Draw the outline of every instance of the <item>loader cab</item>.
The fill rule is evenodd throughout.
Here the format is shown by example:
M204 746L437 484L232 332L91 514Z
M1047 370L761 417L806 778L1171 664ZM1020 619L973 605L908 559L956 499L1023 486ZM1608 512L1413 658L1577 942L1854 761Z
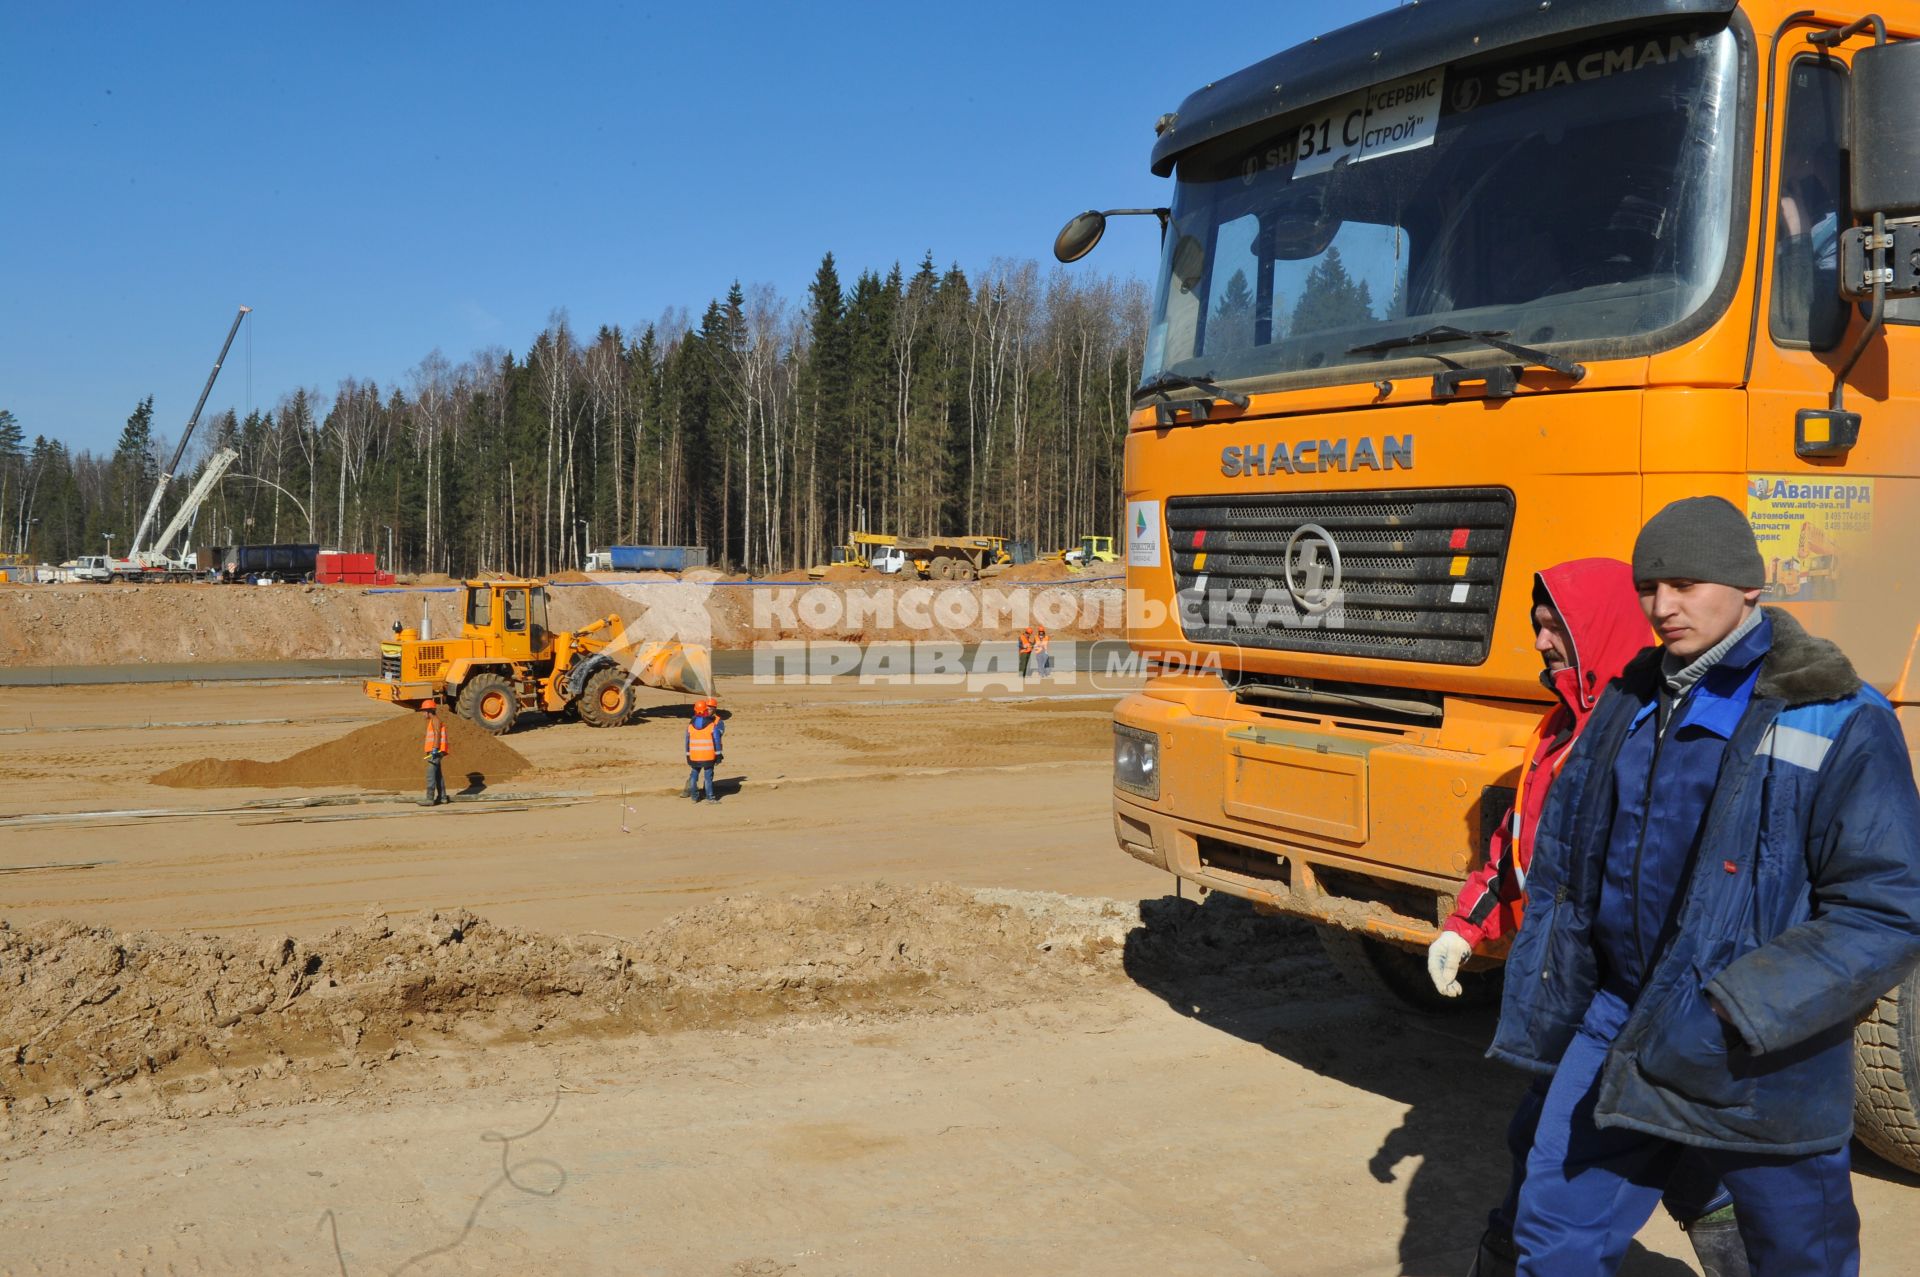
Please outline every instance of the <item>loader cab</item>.
M532 581L500 581L468 582L463 636L488 643L489 649L498 659L517 662L547 657L551 643L545 586Z

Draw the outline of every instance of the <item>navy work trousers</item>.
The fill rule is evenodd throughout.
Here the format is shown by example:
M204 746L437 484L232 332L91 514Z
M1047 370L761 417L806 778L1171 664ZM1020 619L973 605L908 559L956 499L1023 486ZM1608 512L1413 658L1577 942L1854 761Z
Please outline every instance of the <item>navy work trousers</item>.
M1677 1158L1660 1201L1674 1221L1685 1224L1715 1212L1732 1203L1732 1198L1700 1150L1688 1148ZM1489 1215L1489 1228L1511 1237L1527 1165L1549 1089L1549 1078L1538 1077L1525 1093L1509 1125L1507 1139L1512 1161L1511 1177L1503 1200Z
M700 800L704 788L704 799L715 800L713 781L715 764L711 762L690 762L690 775L686 788L696 801Z
M1600 1073L1613 1038L1625 1020L1627 1008L1619 998L1602 991L1562 1059L1545 1096L1519 1196L1513 1236L1521 1255L1517 1273L1530 1277L1615 1273L1637 1231L1649 1218L1682 1155L1703 1161L1731 1192L1754 1277L1857 1277L1859 1219L1852 1198L1848 1148L1807 1155L1778 1155L1692 1148L1640 1132L1595 1126L1594 1113Z

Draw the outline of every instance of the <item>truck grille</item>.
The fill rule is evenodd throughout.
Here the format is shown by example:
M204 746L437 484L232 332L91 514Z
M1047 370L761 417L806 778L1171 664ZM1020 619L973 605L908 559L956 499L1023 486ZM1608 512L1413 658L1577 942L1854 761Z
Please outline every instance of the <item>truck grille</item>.
M1479 664L1488 654L1513 516L1513 494L1498 488L1331 493L1282 493L1170 498L1165 520L1183 631L1191 641L1256 648L1462 665ZM1316 525L1330 537L1339 559L1337 602L1317 615L1300 607L1288 590L1287 544L1304 525ZM1306 592L1317 564L1323 585L1332 585L1331 552L1310 532L1295 545L1294 583Z
M401 657L396 654L390 655L383 652L380 662L380 678L386 681L399 682L401 675Z

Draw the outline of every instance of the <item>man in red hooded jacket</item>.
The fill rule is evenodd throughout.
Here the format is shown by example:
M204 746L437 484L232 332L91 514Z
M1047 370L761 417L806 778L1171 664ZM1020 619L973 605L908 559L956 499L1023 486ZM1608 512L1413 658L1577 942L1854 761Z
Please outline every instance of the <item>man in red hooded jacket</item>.
M1529 743L1515 802L1491 837L1486 864L1465 881L1456 909L1428 950L1428 969L1438 992L1455 998L1463 992L1457 978L1461 964L1484 943L1510 936L1520 925L1534 835L1553 782L1606 688L1649 642L1649 628L1628 563L1595 557L1563 563L1536 574L1533 594L1536 646L1545 664L1542 681L1558 702L1542 720ZM1748 1266L1727 1193L1708 1169L1683 1158L1668 1181L1666 1207L1687 1233L1709 1277L1746 1277ZM1544 1094L1544 1078L1524 1097L1507 1133L1515 1170L1504 1200L1491 1214L1474 1270L1475 1277L1501 1277L1514 1271L1513 1213Z
M1533 595L1536 648L1546 664L1541 681L1559 702L1540 722L1530 742L1515 803L1492 835L1486 864L1468 878L1459 895L1458 904L1429 953L1429 969L1441 994L1458 997L1462 989L1455 978L1461 961L1485 943L1511 935L1519 924L1533 837L1553 781L1606 687L1649 642L1649 630L1628 563L1595 557L1563 563L1536 575ZM1449 943L1449 935L1465 944Z

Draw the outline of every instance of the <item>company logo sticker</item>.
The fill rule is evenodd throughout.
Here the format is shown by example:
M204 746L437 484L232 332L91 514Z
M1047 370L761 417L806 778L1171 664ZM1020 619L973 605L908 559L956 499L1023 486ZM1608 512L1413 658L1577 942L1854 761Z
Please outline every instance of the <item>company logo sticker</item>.
M1160 527L1160 501L1129 501L1127 509L1127 566L1132 567L1158 567L1162 565Z

